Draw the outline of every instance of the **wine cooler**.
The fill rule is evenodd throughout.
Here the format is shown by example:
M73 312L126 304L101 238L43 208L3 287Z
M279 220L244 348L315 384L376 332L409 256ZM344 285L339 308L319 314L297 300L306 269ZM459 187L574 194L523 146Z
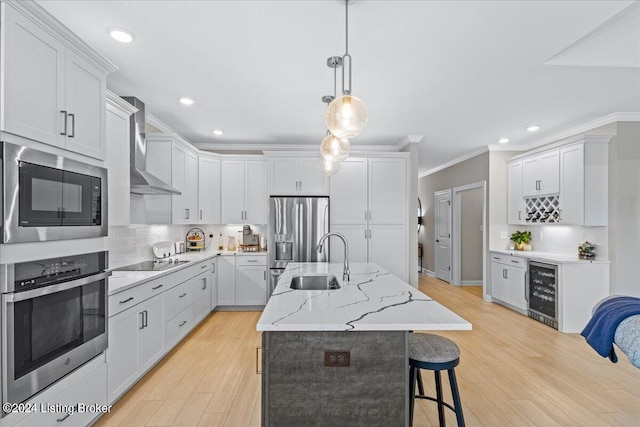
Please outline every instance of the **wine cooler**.
M527 287L526 292L528 304L528 316L558 330L557 314L558 310L557 296L558 290L558 266L556 265L533 261L529 261L529 265L526 283Z

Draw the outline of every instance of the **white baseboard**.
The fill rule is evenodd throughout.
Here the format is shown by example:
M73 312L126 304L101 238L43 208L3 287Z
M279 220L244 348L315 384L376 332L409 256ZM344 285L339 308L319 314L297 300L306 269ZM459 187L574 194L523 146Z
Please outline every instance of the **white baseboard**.
M461 282L461 286L482 286L482 281L480 280L462 280Z
M425 268L422 268L422 273L427 275L431 277L436 277L434 272Z

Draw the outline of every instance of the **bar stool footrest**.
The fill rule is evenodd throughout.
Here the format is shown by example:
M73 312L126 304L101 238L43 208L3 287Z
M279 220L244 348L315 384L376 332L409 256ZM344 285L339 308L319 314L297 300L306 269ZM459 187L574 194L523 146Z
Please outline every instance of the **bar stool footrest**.
M430 396L419 395L415 395L415 398L418 399L424 399L432 401L438 403L438 399ZM451 410L455 413L456 412L454 407L450 404L446 402L441 402L443 406L445 406Z

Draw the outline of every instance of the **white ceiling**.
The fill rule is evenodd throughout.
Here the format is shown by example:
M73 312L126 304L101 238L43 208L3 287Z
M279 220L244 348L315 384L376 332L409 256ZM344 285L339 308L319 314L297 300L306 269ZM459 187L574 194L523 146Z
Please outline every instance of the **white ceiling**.
M364 133L351 141L353 149L397 146L410 135L420 135L420 173L509 137L511 146L523 145L614 112L640 112L640 15L636 1L377 1L359 0L350 7L349 49L353 59L353 93L366 103L370 121ZM223 150L294 147L317 148L325 133L323 95L333 93L333 71L325 65L327 57L344 53L344 6L337 0L307 1L47 1L38 3L121 69L108 77L107 87L118 94L138 96L151 113L201 148ZM115 42L107 35L107 27L121 26L134 32L137 40L127 45ZM182 96L192 97L196 104L186 108L177 101ZM533 135L524 130L530 124L540 124L541 130ZM213 137L213 128L225 129L223 137Z

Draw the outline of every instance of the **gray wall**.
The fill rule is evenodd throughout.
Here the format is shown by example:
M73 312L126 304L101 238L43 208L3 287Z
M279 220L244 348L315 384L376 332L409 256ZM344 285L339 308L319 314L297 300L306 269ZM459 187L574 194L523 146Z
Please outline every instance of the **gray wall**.
M434 192L481 181L489 180L489 153L487 152L442 170L418 179L418 193L422 203L423 209L423 224L419 236L419 240L423 245L423 265L425 269L434 272L435 270L435 258L434 243L435 239L434 230Z
M483 233L481 229L482 225L483 191L481 187L475 189L467 190L460 193L461 197L461 240L462 244L461 251L461 280L481 283L482 279L482 252L483 248L482 239Z
M612 294L622 294L640 296L640 145L640 122L617 122L616 136L609 142L609 225L608 229L610 269L610 288Z

